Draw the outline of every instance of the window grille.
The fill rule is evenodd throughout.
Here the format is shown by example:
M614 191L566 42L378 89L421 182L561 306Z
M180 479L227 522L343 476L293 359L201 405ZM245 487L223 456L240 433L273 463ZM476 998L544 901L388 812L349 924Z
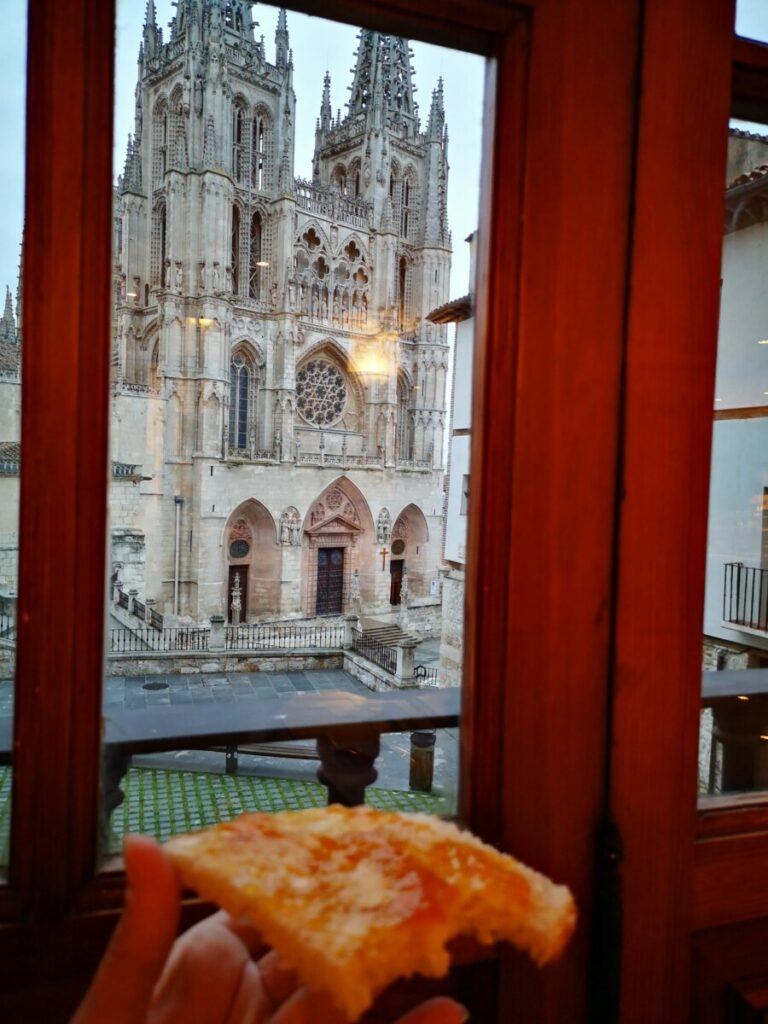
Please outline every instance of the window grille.
M250 438L252 423L252 403L254 370L251 363L241 351L233 356L230 366L229 446L231 450L244 453L250 451Z
M258 300L261 296L261 272L262 268L259 264L263 262L263 236L261 215L257 212L251 217L250 236L249 281L249 297Z
M240 209L236 203L232 208L231 249L232 285L234 296L238 295L240 290L239 286L241 277L240 273L241 259L241 247L240 228L241 222Z
M152 220L151 255L151 277L153 285L160 287L164 286L164 279L166 252L167 220L167 210L165 200L155 205Z

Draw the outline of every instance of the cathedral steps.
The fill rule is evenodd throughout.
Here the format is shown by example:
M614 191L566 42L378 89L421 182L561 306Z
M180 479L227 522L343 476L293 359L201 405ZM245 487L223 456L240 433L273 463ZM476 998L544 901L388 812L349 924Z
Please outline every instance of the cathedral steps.
M420 642L419 638L405 631L398 624L381 623L376 620L370 619L364 621L362 633L364 639L373 640L385 646L395 646L401 641L406 640Z

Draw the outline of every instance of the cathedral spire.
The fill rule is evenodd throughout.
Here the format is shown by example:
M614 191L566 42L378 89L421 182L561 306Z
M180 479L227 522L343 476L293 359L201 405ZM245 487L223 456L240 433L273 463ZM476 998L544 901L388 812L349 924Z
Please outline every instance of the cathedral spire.
M443 80L440 76L437 87L433 90L427 131L427 135L431 141L442 141L443 131L445 124L444 95L443 88Z
M154 0L147 0L141 48L142 52L142 57L149 60L157 56L159 50L162 44L162 34L160 29L158 29L155 4Z
M331 80L329 72L326 70L323 83L323 88L319 126L322 131L328 131L331 127L333 118L330 97L330 92Z
M6 286L6 292L4 312L2 319L0 321L0 338L16 341L16 324L13 311L12 295L10 287Z
M381 110L384 115L393 114L410 118L414 116L414 91L410 61L411 52L407 40L400 37L368 30L361 30L349 106L350 116L371 110Z
M289 36L287 26L286 8L282 7L279 10L277 26L275 35L276 55L276 67L285 67L288 61L289 41Z

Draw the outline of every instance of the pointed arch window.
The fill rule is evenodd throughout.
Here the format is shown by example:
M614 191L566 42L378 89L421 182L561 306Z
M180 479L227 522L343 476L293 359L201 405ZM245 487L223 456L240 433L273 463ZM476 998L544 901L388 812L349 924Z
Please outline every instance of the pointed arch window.
M257 212L252 216L250 230L249 283L249 297L258 300L261 296L261 274L263 261L263 230L261 214Z
M408 176L403 179L401 194L400 225L400 236L407 239L412 239L416 223L416 182L412 177Z
M242 177L243 167L244 129L245 112L239 103L235 105L233 112L232 135L232 168L233 176L236 181L240 181Z
M264 116L258 114L253 118L251 148L252 152L251 169L251 183L254 188L263 191L266 187L266 157L267 129Z
M232 286L234 295L239 295L240 271L240 233L241 219L239 207L235 204L232 209L231 250Z
M233 354L230 365L229 444L230 452L245 454L251 451L251 438L255 426L253 413L255 384L255 370L252 360L242 351L238 351Z
M397 286L398 306L398 326L400 330L405 329L407 318L408 296L408 262L405 256L401 256L398 265L398 277Z
M412 414L411 403L411 389L404 374L399 372L397 382L397 417L396 440L396 455L397 461L410 461L413 456L413 432L411 418Z
M165 284L164 278L167 247L167 209L165 201L161 201L154 208L152 222L151 259L152 282L154 286L162 288Z
M161 102L155 107L152 131L152 184L155 189L162 184L168 165L169 123L167 103Z

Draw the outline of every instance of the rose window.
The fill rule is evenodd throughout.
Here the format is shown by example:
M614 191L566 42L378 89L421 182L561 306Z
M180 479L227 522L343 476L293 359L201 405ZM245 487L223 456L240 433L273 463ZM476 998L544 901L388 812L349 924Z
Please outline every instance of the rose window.
M329 362L322 360L311 360L298 371L296 381L297 408L304 419L318 426L329 426L339 420L346 404L347 392L345 381L339 370Z

